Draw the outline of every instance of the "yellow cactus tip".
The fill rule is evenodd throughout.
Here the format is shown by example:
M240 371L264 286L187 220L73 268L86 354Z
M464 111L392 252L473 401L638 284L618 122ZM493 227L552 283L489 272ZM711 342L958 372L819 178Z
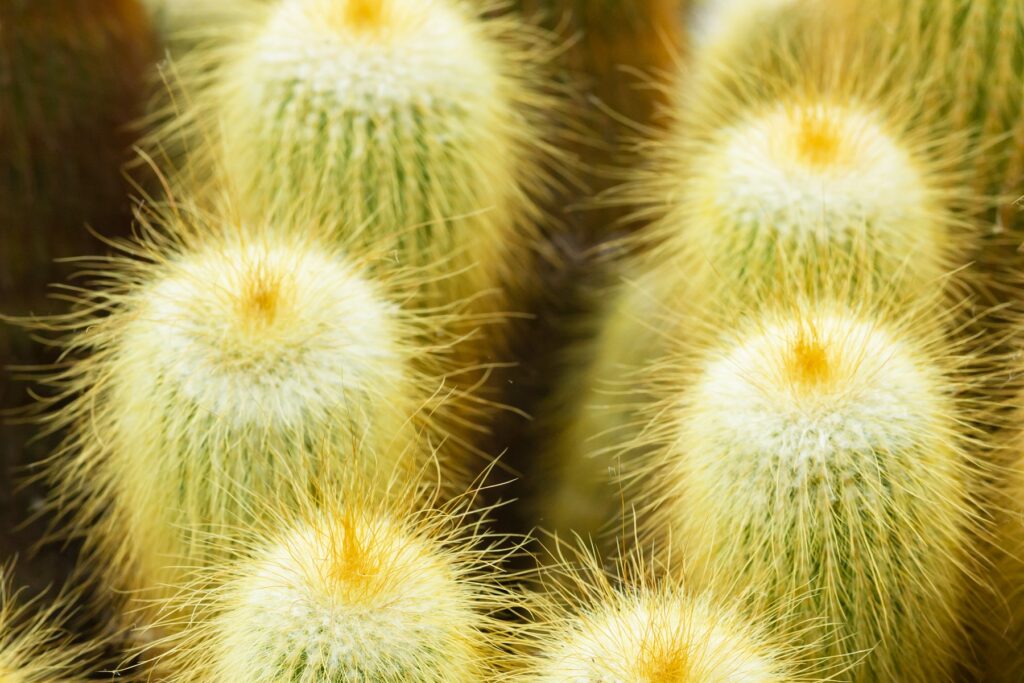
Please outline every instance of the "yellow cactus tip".
M306 410L311 397L328 398L328 392L308 391L312 384L335 383L352 388L368 388L384 376L397 381L396 372L403 371L394 348L398 336L392 320L393 309L353 267L325 252L269 242L257 244L217 246L180 262L150 290L142 305L145 310L133 325L133 334L153 340L157 360L166 359L167 378L177 378L185 393L219 415L229 405L228 413L240 417L266 418L269 406L276 406L282 415L291 409Z
M212 666L217 680L279 681L284 680L315 680L438 681L469 683L486 675L488 647L483 625L488 619L476 610L475 583L466 580L441 547L386 515L361 509L330 513L294 527L241 568L225 594L224 610L212 621Z
M802 326L798 329L787 356L784 361L785 369L788 377L796 384L811 387L824 384L830 378L830 365L827 349L816 328L812 326L808 327Z
M815 227L836 213L838 229L847 229L867 219L885 228L894 230L909 218L919 217L932 206L920 165L909 151L868 112L831 104L818 103L802 105L785 105L756 113L723 133L724 139L709 151L714 158L708 180L715 185L717 202L727 209L772 217L785 223L778 230Z
M797 112L793 137L793 141L797 159L801 160L808 166L826 167L840 164L853 151L847 145L848 141L836 121L820 109L802 109Z
M385 0L348 0L342 3L340 22L345 26L363 30L370 30L381 27L385 19Z
M609 596L612 601L592 612L561 624L566 633L555 634L544 644L533 671L527 680L545 683L568 680L595 681L613 680L640 683L680 683L684 681L723 681L741 680L753 683L771 683L788 680L785 663L771 656L772 649L763 642L757 631L731 612L721 609L702 598L675 594L670 591L647 591L634 595Z

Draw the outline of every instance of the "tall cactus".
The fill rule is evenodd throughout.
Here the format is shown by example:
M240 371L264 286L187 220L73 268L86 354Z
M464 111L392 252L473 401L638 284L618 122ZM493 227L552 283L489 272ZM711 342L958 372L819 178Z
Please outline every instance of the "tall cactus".
M155 598L183 579L181 564L204 564L232 548L227 531L219 547L195 540L226 525L260 520L265 507L308 486L361 472L368 487L410 475L422 465L413 441L441 437L430 418L437 402L447 399L443 386L446 315L406 307L420 282L416 275L394 273L385 283L369 278L370 257L355 261L333 242L298 238L291 229L242 224L228 215L204 216L178 207L153 225L144 214L142 242L125 245L126 256L97 263L98 273L72 315L47 323L72 330L67 352L77 360L48 379L60 389L47 422L69 430L64 447L52 460L57 507L78 509L77 528L87 530L96 565L110 568L115 584ZM436 346L423 342L433 333Z
M382 683L477 683L495 676L506 626L489 615L496 609L514 606L516 600L502 588L494 569L502 553L486 549L478 528L458 505L443 507L369 503L361 494L349 491L339 496L325 491L320 504L309 502L269 523L246 530L246 547L251 549L203 571L194 591L186 591L167 602L170 614L187 614L182 636L159 665L169 671L165 679L176 683L242 680L264 683L283 681L376 681Z
M857 307L811 297L791 306L774 304L710 338L698 359L665 385L664 399L649 411L664 444L648 457L632 461L659 490L648 499L663 503L649 520L653 534L672 533L696 584L727 596L738 586L751 586L760 592L748 601L754 613L787 604L782 620L795 626L817 617L836 628L832 634L809 631L808 656L829 657L847 667L837 681L949 681L965 647L961 629L979 526L976 507L977 471L972 452L971 410L955 395L963 386L950 350L931 321L869 306Z
M507 311L508 289L526 285L536 218L535 199L549 183L546 151L547 119L556 107L543 91L542 66L546 49L537 34L509 17L483 20L461 0L288 0L276 3L244 0L231 4L239 19L233 26L236 38L199 44L180 60L178 80L195 106L156 137L162 142L179 140L215 153L250 205L274 211L301 203L311 206L329 224L375 250L389 244L398 267L422 267L433 276L423 286L422 300L434 304L471 299L484 311ZM213 137L223 144L204 144Z

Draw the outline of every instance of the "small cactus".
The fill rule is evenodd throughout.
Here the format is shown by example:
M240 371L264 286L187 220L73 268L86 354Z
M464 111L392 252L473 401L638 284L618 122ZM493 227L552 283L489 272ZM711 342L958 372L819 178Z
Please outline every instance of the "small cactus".
M542 575L558 586L534 600L534 623L525 627L527 647L518 667L520 673L513 679L525 683L608 683L664 683L682 681L697 683L781 683L799 680L791 660L793 651L747 620L740 611L717 604L709 596L689 591L671 580L651 578L642 564L624 563L624 568L632 570L619 577L610 577L593 556L585 555L582 566L549 568Z
M196 591L186 591L169 601L170 613L188 615L181 639L158 664L170 672L164 680L174 683L240 680L263 683L287 681L373 681L381 683L475 683L493 679L500 656L498 645L506 627L489 615L496 609L513 607L515 600L496 580L494 564L501 556L484 548L477 528L457 506L368 505L357 492L336 496L325 493L322 505L309 504L269 524L248 530L245 545L251 550L202 572Z
M181 580L180 564L204 564L232 545L226 535L219 546L198 544L195 538L227 525L259 520L264 507L302 487L359 471L370 486L410 475L423 465L412 442L433 435L432 406L443 397L439 359L446 347L426 345L427 331L446 325L446 316L404 308L419 282L394 275L385 285L367 277L368 261L354 261L333 243L298 238L290 231L236 223L230 218L194 217L179 207L161 228L145 221L142 242L124 247L133 258L115 258L96 265L107 272L83 292L78 310L49 324L73 330L68 353L81 359L48 380L63 389L47 422L69 430L63 449L51 460L56 489L54 504L63 510L78 507L77 527L88 530L97 565L111 568L116 585L157 596Z
M936 331L930 340L922 330L936 329L925 317L909 319L812 299L791 306L770 307L710 341L686 377L676 377L662 403L651 407L652 422L664 423L663 447L636 463L660 489L650 500L664 503L650 518L652 533L669 533L678 541L695 584L726 596L734 586L751 586L760 592L749 601L755 614L779 604L788 605L781 621L795 627L817 617L836 627L834 634L808 632L819 645L808 642L808 653L842 663L846 670L837 680L860 682L887 680L914 682L949 680L963 648L963 603L971 583L973 544L980 530L975 508L976 462L970 455L970 411L954 394L963 387L949 361L953 356Z
M236 39L198 45L180 61L180 84L197 106L185 119L175 121L158 141L174 140L176 131L203 139L216 133L223 145L202 145L216 152L228 178L240 188L249 205L274 210L302 203L313 207L327 223L372 249L393 248L393 264L430 269L434 276L423 285L423 300L433 304L488 299L487 312L507 310L498 290L526 283L536 211L533 201L549 182L543 158L547 119L554 104L538 87L544 50L530 32L508 17L483 21L460 0L287 0L275 3L245 0L233 4L241 19L233 28Z

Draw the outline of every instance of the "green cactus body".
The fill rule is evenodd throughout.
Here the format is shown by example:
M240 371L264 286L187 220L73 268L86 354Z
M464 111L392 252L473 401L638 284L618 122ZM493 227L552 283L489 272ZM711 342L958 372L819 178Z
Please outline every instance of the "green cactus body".
M676 377L675 388L650 414L676 426L665 433L664 449L646 461L665 463L652 478L663 486L652 498L662 503L649 520L653 534L671 533L695 583L721 596L735 595L736 587L754 587L758 594L746 599L753 614L779 613L780 622L796 630L818 618L820 626L804 630L806 662L830 660L843 670L835 680L858 682L887 680L917 682L950 680L964 651L962 624L977 525L973 500L975 463L968 457L964 407L953 397L958 385L944 366L948 356L909 327L839 305L805 304L790 312L760 314L709 345L688 380Z
M174 239L155 237L132 249L142 257L99 264L112 272L94 290L83 293L82 312L61 323L78 332L71 340L72 353L83 358L51 380L78 397L67 407L59 402L49 422L70 427L67 443L53 462L58 508L78 508L78 526L87 529L97 565L111 568L116 583L141 592L140 598L158 598L184 579L182 566L202 566L231 549L234 528L261 519L267 506L295 503L296 492L359 472L370 489L406 479L424 465L411 446L413 439L437 437L430 419L443 372L435 355L441 348L421 344L427 329L445 325L445 318L401 308L417 284L392 279L386 287L366 278L367 263L354 261L338 248L248 226L196 228L191 238L185 223L174 225ZM220 533L220 543L200 543L197 538Z
M250 530L252 553L211 568L211 588L183 598L189 606L198 608L203 618L190 620L180 644L163 664L173 682L244 680L256 683L343 681L376 681L382 683L476 683L493 676L498 653L494 640L503 627L488 615L500 595L507 606L513 604L486 567L485 553L460 536L466 530L446 527L454 521L438 510L398 512L360 505L330 505L323 513L300 514L295 521ZM174 611L189 613L191 607L176 606Z
M192 135L216 131L224 145L217 152L228 176L249 199L248 205L272 211L305 203L321 214L323 220L369 249L389 251L396 267L425 269L422 299L436 305L473 298L488 311L506 310L507 300L497 291L526 285L535 212L531 198L548 183L541 159L546 146L544 124L552 103L536 88L541 49L523 44L526 35L511 19L480 20L458 0L291 0L270 4L253 1L237 4L249 16L236 27L238 39L227 45L199 46L181 62L182 88L193 93L201 126L188 130Z
M544 482L535 502L538 516L544 520L544 527L567 539L576 534L583 538L598 537L622 510L622 497L617 475L621 473L620 444L634 439L640 418L638 412L652 397L643 387L649 365L656 364L663 351L658 330L664 321L660 302L651 296L647 282L641 278L610 289L598 315L595 328L588 336L588 341L573 348L568 365L573 368L574 376L561 382L559 390L540 414L547 416L552 434L540 466L539 481Z

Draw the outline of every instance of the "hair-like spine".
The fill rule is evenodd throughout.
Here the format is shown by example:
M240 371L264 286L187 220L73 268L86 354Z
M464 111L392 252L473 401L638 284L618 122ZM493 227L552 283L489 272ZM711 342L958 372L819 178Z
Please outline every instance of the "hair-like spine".
M99 261L77 295L78 305L69 315L40 323L44 328L68 330L67 362L43 381L53 389L53 410L43 418L48 429L66 429L65 445L49 460L55 491L53 505L63 512L74 510L73 531L86 533L94 566L107 568L116 587L139 592L137 603L161 596L184 578L180 567L214 561L233 544L226 528L220 546L198 544L196 538L250 518L254 524L269 505L287 506L304 488L358 472L368 489L410 476L424 464L414 444L419 438L436 444L448 436L431 418L438 404L449 399L443 384L451 342L444 334L449 314L412 306L420 275L392 270L388 279L372 279L373 259L368 255L357 261L333 241L301 237L291 228L306 219L294 217L281 225L245 224L228 211L206 215L182 203L155 214L139 214L141 238L123 245L123 255Z
M193 105L155 137L160 144L182 138L195 149L212 150L249 205L269 212L305 203L354 243L393 251L392 262L402 267L432 268L434 278L423 283L421 299L433 305L468 300L476 313L507 312L512 292L529 287L538 199L550 183L548 125L558 101L546 93L542 73L547 50L540 32L509 16L484 20L462 0L287 0L275 3L242 0L231 3L239 18L232 26L233 39L198 44L179 61L179 83ZM216 138L223 144L203 145L205 138Z
M719 603L708 594L689 590L676 579L660 576L653 564L634 553L617 563L614 572L609 572L593 552L583 549L566 554L563 548L549 554L561 562L541 569L540 576L544 589L526 602L533 620L525 626L513 680L525 683L556 683L569 680L579 683L625 682L632 683L664 683L683 681L698 683L778 683L806 680L793 660L796 649L746 617L736 606Z
M74 599L74 594L62 594L54 603L43 605L40 597L19 603L19 592L12 588L11 571L9 567L0 572L0 679L14 683L84 683L90 679L90 667L95 666L100 645L76 640L66 629Z
M977 542L986 530L977 505L985 467L979 457L976 407L961 397L969 382L957 357L959 349L945 341L938 305L911 315L888 306L802 294L794 287L791 304L771 300L751 309L710 314L711 322L702 341L693 320L674 329L688 331L698 350L676 351L676 370L662 368L662 398L647 407L648 433L661 441L641 458L623 458L629 475L645 483L651 535L672 534L695 585L722 596L744 597L753 615L785 604L779 623L797 625L817 617L834 631L808 630L807 654L839 662L845 670L836 680L859 682L890 680L915 682L952 680L954 670L965 653L965 600L975 587ZM737 586L755 587L754 596L733 595Z
M152 663L173 683L202 683L229 680L275 683L279 681L376 681L382 683L475 683L494 679L506 656L510 627L493 616L498 610L512 609L521 601L502 585L498 568L508 553L501 540L482 530L480 512L471 512L473 495L440 505L400 486L387 504L367 499L358 480L339 489L327 487L300 507L283 509L277 518L244 530L245 550L199 572L193 585L164 603L171 620L186 618L166 630L181 633L163 644L168 651Z

